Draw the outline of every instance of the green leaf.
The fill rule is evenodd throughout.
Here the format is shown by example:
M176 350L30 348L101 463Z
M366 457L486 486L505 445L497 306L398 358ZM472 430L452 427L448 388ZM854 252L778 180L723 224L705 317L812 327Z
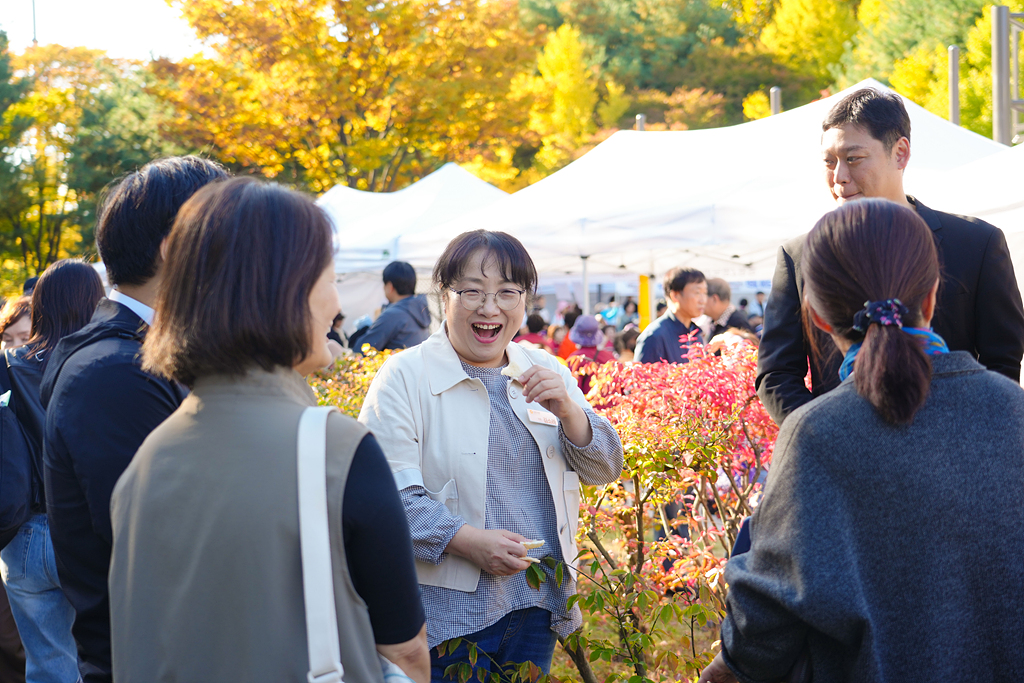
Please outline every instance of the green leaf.
M476 669L476 677L479 683L483 683L487 677L487 670L482 667Z
M563 583L564 573L564 564L559 562L555 568L555 574L556 584L560 587Z
M539 590L541 583L547 580L543 571L536 564L531 564L526 571L526 579L529 586L535 590Z
M579 594L573 594L567 599L567 603L566 607L567 611L571 611L573 607L579 600ZM575 633L574 636L569 637L575 637Z
M478 657L478 652L477 647L475 643L470 643L468 649L468 658L471 665L476 666Z
M467 683L472 676L472 668L469 664L465 663L459 663L459 672L458 677L459 683Z
M554 569L559 563L554 557L550 556L546 556L542 558L543 565L544 564L550 568Z

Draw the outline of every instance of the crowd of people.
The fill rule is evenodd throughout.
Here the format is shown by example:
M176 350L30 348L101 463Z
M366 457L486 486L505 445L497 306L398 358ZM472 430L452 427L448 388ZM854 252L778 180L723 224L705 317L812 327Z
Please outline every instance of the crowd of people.
M683 267L666 273L664 311L641 331L636 301L610 301L587 313L568 303L548 311L528 250L511 235L479 229L453 238L431 273L442 319L431 333L430 308L410 264L392 262L382 274L387 308L347 338L336 288L328 218L308 197L271 183L232 177L217 163L191 156L157 160L113 183L99 213L95 238L112 290L107 294L93 266L75 258L54 263L2 308L0 520L14 521L1 530L0 679L61 683L339 680L380 683L397 675L421 683L446 680L451 665L470 664L484 676L507 663L532 662L547 673L557 643L582 627L574 573L555 568L575 564L581 485L604 486L621 476L624 450L614 427L587 404L587 377L574 378L567 361L681 363L695 344L715 353L730 336L760 343L757 393L781 429L763 499L750 520L748 547L736 547L725 572L730 589L719 654L701 681L853 681L1012 680L1024 639L1024 396L1018 381L1024 349L1024 311L1002 232L983 222L933 211L902 191L902 173L910 158L910 121L899 97L864 89L836 104L822 126L826 177L838 205L809 234L782 246L771 292L734 303L729 283ZM373 381L357 421L332 411L315 440L302 435L317 400L304 377L364 347L407 350L388 358ZM327 576L334 655L317 656L325 621L310 617L310 582L317 570ZM319 510L326 552L310 567L308 509ZM326 482L313 504L300 472L312 452ZM20 462L25 481L19 500L7 472ZM546 578L531 588L526 570L534 565Z

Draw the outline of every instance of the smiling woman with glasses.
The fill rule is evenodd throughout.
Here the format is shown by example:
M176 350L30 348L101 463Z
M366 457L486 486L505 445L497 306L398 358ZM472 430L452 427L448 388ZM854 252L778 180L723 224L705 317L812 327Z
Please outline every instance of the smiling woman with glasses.
M474 657L474 668L492 671L506 663L531 661L547 673L557 636L567 636L581 626L579 607L567 608L567 599L576 592L571 571L558 571L544 562L573 564L581 484L604 485L620 476L623 459L621 442L611 424L591 410L571 373L549 353L513 343L538 280L534 264L519 241L504 233L479 230L460 235L448 245L432 274L444 311L444 325L424 343L390 358L374 379L360 416L381 442L399 488L411 528L431 650L432 680L443 681L445 668L470 661L466 641L475 644L484 656ZM525 570L534 563L546 576L539 589L530 588ZM435 646L457 636L465 641L441 657Z

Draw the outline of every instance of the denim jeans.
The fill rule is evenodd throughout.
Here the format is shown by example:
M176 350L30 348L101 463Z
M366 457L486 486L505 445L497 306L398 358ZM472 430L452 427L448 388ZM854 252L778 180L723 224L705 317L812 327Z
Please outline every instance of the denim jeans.
M450 665L469 661L468 641L477 644L479 653L471 680L476 680L476 669L482 669L487 672L500 670L504 664L520 664L524 662L534 662L545 674L549 672L557 636L550 628L550 612L538 607L512 611L492 625L480 631L462 637L463 641L455 651L438 657L437 648L431 648L431 683L451 683L453 677L444 677L444 670Z
M46 514L35 514L22 526L13 540L0 553L2 564L2 574L15 620L25 649L27 683L75 683L80 680L76 646L71 631L75 613L63 592L59 583Z

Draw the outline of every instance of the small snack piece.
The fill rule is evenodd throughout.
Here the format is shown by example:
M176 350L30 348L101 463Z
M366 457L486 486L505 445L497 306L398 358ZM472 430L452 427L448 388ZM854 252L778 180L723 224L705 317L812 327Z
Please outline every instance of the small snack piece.
M525 557L521 558L531 563L538 564L542 561L540 559L528 556L523 556Z
M502 369L500 374L511 378L516 381L524 373L526 369L522 368L516 363L510 360L505 368Z
M530 550L542 547L546 542L543 540L529 540L522 543L523 546L528 550Z

